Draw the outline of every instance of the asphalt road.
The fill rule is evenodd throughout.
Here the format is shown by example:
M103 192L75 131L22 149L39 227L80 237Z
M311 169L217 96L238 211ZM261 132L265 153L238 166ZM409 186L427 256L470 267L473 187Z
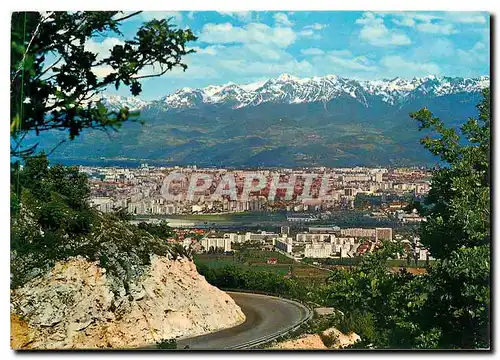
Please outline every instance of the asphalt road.
M205 350L242 349L247 348L251 345L256 345L257 339L267 340L281 335L291 329L295 327L307 318L310 314L308 309L299 303L285 299L257 294L229 292L228 293L235 301L239 305L246 316L246 321L238 326L220 331L187 339L182 339L177 341L178 349L184 349L187 345L190 349Z

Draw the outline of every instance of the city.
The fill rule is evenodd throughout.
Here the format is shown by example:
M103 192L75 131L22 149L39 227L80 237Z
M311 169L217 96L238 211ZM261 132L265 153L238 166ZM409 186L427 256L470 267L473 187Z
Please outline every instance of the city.
M423 168L361 168L273 169L245 170L205 169L194 167L152 167L144 164L137 168L80 167L80 171L88 175L91 188L90 204L104 213L117 211L121 209L135 216L131 222L137 224L142 222L157 223L164 220L173 228L196 231L204 236L199 239L181 236L179 241L187 248L191 247L198 252L232 252L232 245L248 242L259 242L262 249L274 249L297 261L306 258L354 258L370 252L384 240L399 241L405 245L406 252L398 257L420 260L433 259L423 247L417 234L398 234L399 229L426 220L411 209L406 209L414 199L420 199L429 192L429 171ZM199 191L192 191L191 196L179 196L175 199L166 199L161 190L165 178L174 173L185 175L185 181L179 184L178 195L187 189L189 176L201 174L218 180ZM394 222L397 228L393 237L393 229L380 227L370 228L351 227L343 228L328 224L335 221L332 211L340 215L344 212L361 214L364 218L379 222ZM273 220L275 232L259 230L263 222L256 226L238 222L234 217L231 226L211 215L223 215L242 214L254 214L263 219L271 213L276 216ZM224 195L214 201L210 195L214 193L224 176L234 176L236 187L234 200ZM266 183L259 190L251 192L246 199L241 199L245 178L248 174L264 176ZM318 180L320 176L327 177L329 190L321 193ZM310 190L312 197L302 199L302 194ZM280 185L272 185L272 179L278 177ZM308 187L305 183L308 175L311 179ZM168 240L175 242L176 236ZM173 218L168 215L182 215Z
M403 197L407 195L419 198L429 192L429 171L422 169L351 168L341 169L328 168L306 169L274 169L253 171L245 170L210 169L199 169L195 166L182 168L149 167L145 164L138 168L115 168L81 167L81 171L89 176L92 193L91 202L101 211L106 212L119 208L125 208L130 214L145 215L203 214L233 213L248 211L257 211L318 212L344 208L354 208L354 201L357 195L367 195L380 198L385 203L385 197ZM258 191L253 191L247 199L220 197L216 200L208 198L216 189L215 183L202 193L197 193L188 198L184 197L169 202L161 192L163 181L171 173L181 173L187 176L194 174L203 174L216 179L217 184L223 176L234 176L238 194L243 191L243 179L249 174L258 174L267 179L266 186ZM327 188L322 195L317 189L319 184L312 178L308 188L306 184L305 174L321 176L328 181ZM373 211L372 216L386 216L405 206L400 202L389 202L388 209L382 212ZM277 176L283 180L281 189L275 186L275 191L270 195L271 180ZM411 222L420 220L403 214L399 220ZM180 184L179 192L187 189L188 185L185 181ZM312 193L310 197L301 200L301 195L308 191ZM303 221L292 216L289 221ZM295 177L295 182L290 182L291 177ZM286 191L285 185L291 189Z

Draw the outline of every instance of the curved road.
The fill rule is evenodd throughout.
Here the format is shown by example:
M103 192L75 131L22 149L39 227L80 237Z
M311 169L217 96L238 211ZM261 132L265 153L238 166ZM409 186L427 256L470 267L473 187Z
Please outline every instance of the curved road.
M246 316L246 321L238 326L220 331L187 339L180 339L177 341L178 349L183 349L188 345L189 349L208 350L239 349L246 349L271 340L295 328L311 316L310 310L301 304L293 301L281 298L263 295L247 293L227 292L240 307Z

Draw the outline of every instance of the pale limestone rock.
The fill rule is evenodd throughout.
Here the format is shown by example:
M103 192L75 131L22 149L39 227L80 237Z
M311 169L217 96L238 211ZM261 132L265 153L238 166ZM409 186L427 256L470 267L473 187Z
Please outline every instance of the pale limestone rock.
M333 327L323 331L321 334L304 334L296 338L280 342L269 348L272 349L296 349L319 350L338 349L346 347L355 343L361 340L359 336L352 332L349 334L344 334L337 329ZM333 344L329 346L326 345L322 338L329 337L333 340Z
M359 335L353 332L346 334L343 333L336 328L332 327L323 331L322 334L325 336L333 337L335 339L333 344L330 348L343 348L352 345L361 339Z
M33 279L19 288L11 292L12 311L23 320L26 326L18 326L17 337L31 341L11 341L12 346L19 348L58 349L77 348L123 348L138 347L154 343L162 339L177 338L199 335L238 325L244 321L245 316L229 295L207 283L203 276L199 275L193 262L186 259L171 260L167 258L153 255L151 259L151 264L144 269L143 274L132 283L128 284L128 293L123 288L116 292L111 291L110 282L105 273L97 264L80 257L57 263L48 273Z
M328 348L323 342L321 338L318 334L306 334L298 338L285 341L279 343L270 348L271 349L294 350L299 350L303 349L308 350L327 350Z

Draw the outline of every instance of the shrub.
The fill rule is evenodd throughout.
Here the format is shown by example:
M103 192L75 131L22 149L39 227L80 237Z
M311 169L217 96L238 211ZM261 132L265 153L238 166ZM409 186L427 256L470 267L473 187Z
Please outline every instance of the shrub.
M161 340L156 343L156 347L159 349L177 349L177 343L176 339L165 339Z

